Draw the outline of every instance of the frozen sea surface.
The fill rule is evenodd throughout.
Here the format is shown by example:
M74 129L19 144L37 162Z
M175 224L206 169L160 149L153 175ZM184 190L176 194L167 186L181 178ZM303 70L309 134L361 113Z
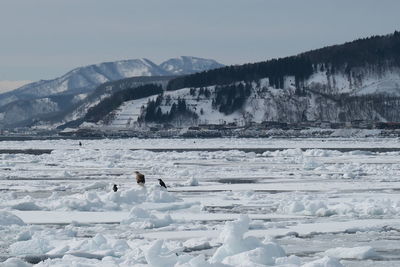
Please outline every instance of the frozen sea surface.
M400 266L400 141L396 138L336 139L140 139L84 140L81 147L76 140L29 141L0 142L0 262L1 266L157 266ZM133 173L136 169L146 175L146 186L137 186ZM158 183L159 177L167 184L168 190L161 188ZM114 184L118 186L118 192L111 191Z

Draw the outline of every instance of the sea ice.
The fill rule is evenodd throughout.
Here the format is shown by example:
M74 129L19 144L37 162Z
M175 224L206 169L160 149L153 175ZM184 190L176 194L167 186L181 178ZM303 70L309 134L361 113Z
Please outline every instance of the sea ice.
M9 212L5 211L0 211L0 226L21 225L19 226L24 225L26 224L17 216Z
M368 259L379 259L380 257L378 254L372 247L368 246L364 246L360 247L354 247L350 248L342 247L338 247L326 250L324 254L328 256L345 259L357 259L361 260Z
M163 215L160 217L150 213L150 212L138 207L134 207L130 212L128 218L125 219L121 221L121 224L125 224L129 225L134 228L143 229L148 229L164 227L170 225L173 221L170 215L168 214Z
M241 261L240 258L245 258L249 261L253 261L259 263L263 260L263 264L269 264L274 263L275 258L281 257L285 257L285 252L278 244L271 242L263 243L253 236L244 237L244 233L248 231L250 222L249 216L242 215L238 220L230 222L226 222L225 226L220 235L219 238L223 243L223 245L217 249L213 256L211 257L210 262L221 262L230 264L234 261ZM249 252L247 253L241 254L243 252ZM236 255L240 253L240 256Z

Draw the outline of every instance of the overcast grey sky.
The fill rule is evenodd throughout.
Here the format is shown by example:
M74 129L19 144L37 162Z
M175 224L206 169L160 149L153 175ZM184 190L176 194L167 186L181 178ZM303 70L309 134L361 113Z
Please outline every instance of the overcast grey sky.
M199 0L51 0L0 0L0 80L29 80L50 79L61 75L75 67L106 61L146 57L158 63L169 58L184 55L212 58L226 64L234 64L266 60L270 58L290 55L308 50L372 35L389 33L400 29L400 0L394 0Z

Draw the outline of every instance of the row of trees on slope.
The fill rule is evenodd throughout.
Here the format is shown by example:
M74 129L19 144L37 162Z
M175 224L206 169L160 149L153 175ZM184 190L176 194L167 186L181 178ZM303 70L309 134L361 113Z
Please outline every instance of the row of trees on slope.
M240 81L253 81L263 78L268 77L271 85L277 88L283 88L283 81L285 76L295 76L297 88L306 79L316 71L316 66L323 65L325 70L329 70L332 74L336 71L343 71L349 73L353 67L362 67L368 65L390 65L400 67L400 33L396 31L392 34L384 36L375 36L358 40L340 45L331 46L307 52L294 56L255 63L236 66L229 66L221 68L177 78L172 80L168 83L167 90L176 90L181 88L231 84Z
M172 103L171 108L163 114L161 107L163 100L163 95L159 95L155 100L149 100L142 114L138 119L138 122L147 122L164 123L168 123L176 121L181 121L194 120L198 118L198 115L189 108L186 103L185 99L178 98L177 103Z
M240 83L236 84L221 86L216 86L215 91L215 97L212 103L213 107L226 115L232 114L234 112L241 109L250 95L252 88L250 83L246 83L244 84Z
M310 76L313 72L313 67L310 61L306 58L302 56L295 56L278 59L274 59L269 61L257 63L240 65L241 66L230 66L177 78L172 80L168 83L167 90L175 90L187 87L199 87L215 85L223 85L230 84L241 81L255 81L268 76L271 85L277 88L283 88L285 76L294 76L299 83Z
M370 65L378 66L382 64L388 64L400 67L400 32L396 31L392 34L381 36L374 36L360 39L340 45L336 45L314 50L299 55L306 57L314 64L321 64L330 65L333 70L338 69L345 68L346 72L348 72L353 68L358 67L362 67Z
M97 122L102 119L108 114L112 111L118 108L123 102L142 98L154 95L161 94L163 90L161 85L153 84L146 84L138 87L126 89L115 93L109 97L103 100L97 105L89 109L83 121L92 122Z

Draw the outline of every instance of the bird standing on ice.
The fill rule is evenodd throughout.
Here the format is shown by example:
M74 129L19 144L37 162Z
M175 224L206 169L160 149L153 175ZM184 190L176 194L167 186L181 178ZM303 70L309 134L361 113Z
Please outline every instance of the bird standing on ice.
M163 181L162 179L158 179L159 183L161 187L167 188L167 187Z
M116 192L118 191L118 188L116 184L114 184L113 187L113 191Z
M141 185L142 187L145 183L145 176L141 173L137 171L135 171L137 184Z

